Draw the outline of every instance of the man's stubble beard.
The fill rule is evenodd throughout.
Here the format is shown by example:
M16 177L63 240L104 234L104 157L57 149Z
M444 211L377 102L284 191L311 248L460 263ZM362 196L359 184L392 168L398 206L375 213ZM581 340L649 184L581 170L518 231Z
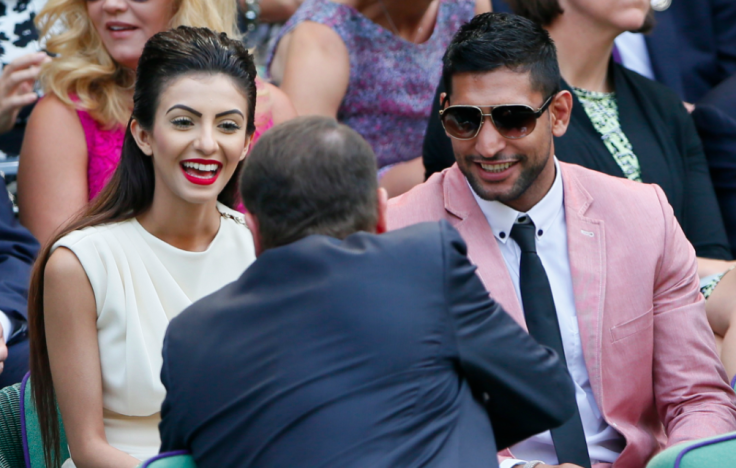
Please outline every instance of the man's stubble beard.
M510 191L504 194L487 193L483 188L483 183L475 178L471 172L465 168L468 166L457 164L465 176L474 192L481 198L487 201L497 201L507 205L512 202L518 199L532 186L544 169L550 157L552 157L552 135L549 135L548 143L546 146L547 157L533 166L524 168L519 177L514 184ZM519 154L515 155L511 158L499 157L497 153L496 155L489 159L477 157L489 161L517 160L519 164L523 165L529 159L527 155ZM475 164L473 161L467 164ZM459 158L456 153L456 160Z

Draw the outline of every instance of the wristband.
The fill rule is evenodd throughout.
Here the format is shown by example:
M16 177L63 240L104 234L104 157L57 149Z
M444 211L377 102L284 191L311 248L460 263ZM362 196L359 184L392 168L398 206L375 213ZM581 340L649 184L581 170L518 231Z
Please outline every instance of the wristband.
M525 463L522 468L534 468L539 465L542 464L544 464L544 462L539 460L533 460L535 461L530 461Z

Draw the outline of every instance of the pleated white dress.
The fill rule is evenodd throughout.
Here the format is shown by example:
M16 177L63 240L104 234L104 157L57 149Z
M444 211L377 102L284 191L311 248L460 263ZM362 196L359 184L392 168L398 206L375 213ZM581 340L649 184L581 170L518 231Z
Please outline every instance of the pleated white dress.
M161 405L165 396L165 390L160 380L163 341L169 321L194 302L237 279L255 259L253 239L240 213L218 204L223 215L218 233L206 251L192 252L178 249L150 234L134 219L118 223L92 227L71 233L55 243L54 248L66 247L77 256L90 281L96 301L98 338L103 384L103 404L105 433L111 445L141 460L156 456L160 446L158 427ZM74 466L70 460L63 464L65 468Z

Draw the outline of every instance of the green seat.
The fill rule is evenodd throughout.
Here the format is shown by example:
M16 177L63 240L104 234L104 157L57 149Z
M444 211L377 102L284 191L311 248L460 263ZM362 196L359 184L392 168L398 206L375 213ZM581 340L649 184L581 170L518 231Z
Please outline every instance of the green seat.
M0 468L45 468L43 447L37 415L32 399L30 379L28 373L21 383L0 390ZM59 415L61 458L62 462L70 457L62 421Z
M657 455L648 463L647 468L692 468L736 466L736 431L728 434L693 441L676 445L665 450Z
M141 468L197 468L193 458L185 451L176 451L161 454L148 460L141 465Z
M0 390L0 468L25 468L25 463L22 445L22 439L20 417L20 383Z

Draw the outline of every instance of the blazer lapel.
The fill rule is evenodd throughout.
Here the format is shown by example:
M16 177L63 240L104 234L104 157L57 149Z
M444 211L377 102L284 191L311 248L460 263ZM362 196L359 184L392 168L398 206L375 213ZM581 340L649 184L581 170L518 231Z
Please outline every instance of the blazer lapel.
M477 273L494 299L526 330L525 319L506 265L491 228L471 192L465 177L455 164L447 173L443 184L445 205L445 209L458 219L453 225L458 230L468 246L468 253L471 260L478 268Z
M577 316L585 361L591 384L598 406L602 409L602 372L601 368L602 330L605 293L605 267L606 263L605 232L603 220L586 217L586 212L594 200L574 176L566 164L560 163L563 180L564 199L568 238L568 250Z

